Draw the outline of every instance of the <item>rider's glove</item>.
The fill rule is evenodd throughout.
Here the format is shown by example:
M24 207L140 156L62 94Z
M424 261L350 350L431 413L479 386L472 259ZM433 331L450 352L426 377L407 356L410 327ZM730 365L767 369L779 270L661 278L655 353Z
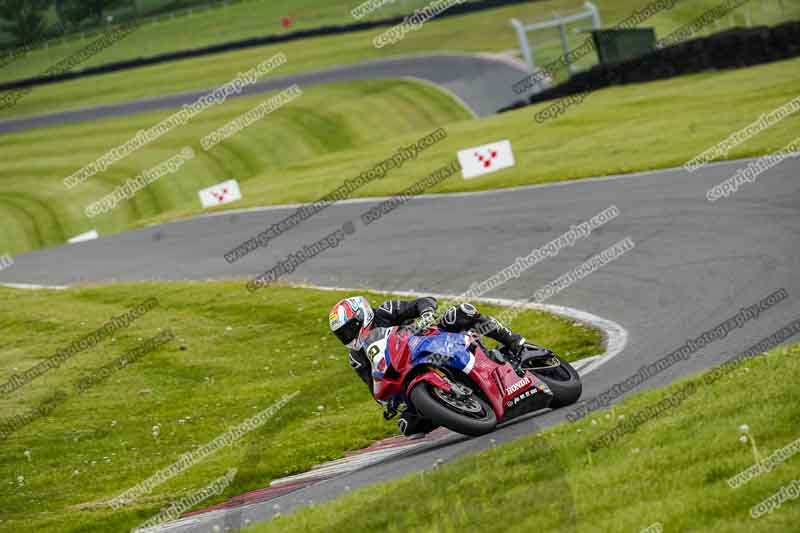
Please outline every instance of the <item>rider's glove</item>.
M516 340L508 346L510 353L516 357L519 357L525 349L526 345L526 339L521 337L517 340Z
M511 358L510 362L514 368L515 371L519 377L523 377L525 374L525 370L520 366L522 363L521 356L526 347L525 339L520 337L518 340L516 340L507 346L508 352L510 352Z
M433 326L436 322L435 309L431 307L424 310L420 317L420 322L425 328L429 328Z
M417 323L423 330L434 326L436 321L436 312L438 305L438 303L436 299L432 297L429 297L418 300L418 305L423 308L419 309L420 316Z

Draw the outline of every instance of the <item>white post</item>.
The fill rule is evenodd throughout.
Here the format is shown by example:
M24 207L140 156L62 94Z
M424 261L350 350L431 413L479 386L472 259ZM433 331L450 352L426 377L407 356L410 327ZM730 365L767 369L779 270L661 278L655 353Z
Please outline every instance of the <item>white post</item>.
M591 2L587 1L584 5L591 14L593 22L593 29L600 29L602 26L602 22L598 8Z
M566 30L566 25L563 20L558 13L554 13L554 18L558 23L559 30L562 44L562 47L564 51L564 57L567 63L568 71L569 69L570 74L574 74L574 69L573 64L569 60L569 51L570 53L568 38Z
M524 59L531 73L535 72L536 68L533 57L533 54L527 37L524 24L515 18L510 21L517 33Z
M516 32L525 62L532 73L537 70L534 59L534 50L526 35L530 32L558 27L565 56L570 52L566 24L592 18L593 29L599 29L603 26L599 11L593 3L586 1L584 5L585 10L575 14L564 16L554 13L554 19L530 24L525 24L517 19L509 19ZM569 72L574 73L574 67L573 63L568 63Z

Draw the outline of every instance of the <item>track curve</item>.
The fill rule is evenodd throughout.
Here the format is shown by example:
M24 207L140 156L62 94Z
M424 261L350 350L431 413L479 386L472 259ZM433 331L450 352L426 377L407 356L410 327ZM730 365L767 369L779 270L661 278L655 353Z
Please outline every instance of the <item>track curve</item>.
M314 242L349 220L357 223L357 231L337 248L331 248L298 268L287 280L300 283L458 294L524 255L613 204L622 214L581 241L497 289L490 296L518 299L529 297L539 288L628 235L637 243L634 249L551 299L548 303L578 308L618 322L631 333L626 348L616 357L586 376L583 399L591 399L633 373L642 365L658 359L779 288L786 288L790 297L697 354L651 378L639 389L665 385L686 374L718 364L800 316L800 179L800 161L796 156L774 167L730 197L709 204L705 196L708 189L733 175L746 161L713 164L693 174L679 169L486 192L416 197L372 225L363 226L359 217L377 200L347 201L329 208L231 266L222 258L225 252L283 218L292 209L274 208L208 216L125 233L90 242L33 252L16 257L16 265L0 273L0 282L54 285L122 280L172 280L254 276L305 244ZM277 502L282 512L334 498L350 489L431 467L439 459L446 461L490 446L490 439L502 443L564 420L567 410L559 410L503 427L493 434L475 439L456 438L286 494L266 504L250 505L235 512L253 522L270 518ZM168 526L169 531L194 531L224 523L224 513Z
M365 62L283 77L271 77L247 87L238 95L232 95L233 98L281 90L297 83L302 87L343 81L410 78L429 82L452 95L476 116L489 116L523 97L512 91L512 85L527 74L523 65L510 57L496 54L437 53L409 56ZM0 121L0 134L123 116L164 109L176 108L193 102L214 88L185 92L134 101L5 120Z

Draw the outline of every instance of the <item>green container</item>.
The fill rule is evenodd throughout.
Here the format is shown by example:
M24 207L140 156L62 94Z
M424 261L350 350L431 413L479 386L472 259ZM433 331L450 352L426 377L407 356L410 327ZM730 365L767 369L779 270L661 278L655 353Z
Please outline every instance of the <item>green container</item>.
M623 30L613 29L593 30L591 31L596 48L600 64L614 64L645 55L655 49L656 43L656 37L654 28L637 28Z

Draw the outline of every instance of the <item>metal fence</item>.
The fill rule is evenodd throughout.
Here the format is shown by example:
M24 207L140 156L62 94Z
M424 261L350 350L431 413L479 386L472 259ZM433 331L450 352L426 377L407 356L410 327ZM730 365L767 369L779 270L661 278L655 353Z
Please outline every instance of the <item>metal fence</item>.
M529 33L555 28L559 29L559 35L563 53L566 57L571 48L568 33L568 25L586 20L591 20L592 29L598 29L602 26L602 22L599 11L593 3L587 1L584 5L584 9L571 15L563 16L558 13L553 13L553 19L526 24L515 18L510 21L516 32L520 43L521 53L531 73L537 69L534 57L534 50L528 37ZM574 66L570 61L569 66L570 73L574 72Z
M573 37L579 36L581 43L588 35L588 30L601 28L603 22L598 8L591 2L586 1L579 11L564 15L554 12L550 18L526 23L518 19L511 19L510 23L517 33L520 48L510 51L522 56L531 73L537 71L537 63L545 64L556 57L547 57L553 54L553 47L558 41L561 51L557 54L568 58L568 53L579 41ZM795 3L794 10L796 10L796 0L752 0L727 16L704 28L704 34L707 35L735 27L752 27L758 25L771 25L786 20L788 10L787 4ZM582 62L583 67L596 63L596 58L592 57ZM574 73L577 69L576 63L568 63L568 74Z

